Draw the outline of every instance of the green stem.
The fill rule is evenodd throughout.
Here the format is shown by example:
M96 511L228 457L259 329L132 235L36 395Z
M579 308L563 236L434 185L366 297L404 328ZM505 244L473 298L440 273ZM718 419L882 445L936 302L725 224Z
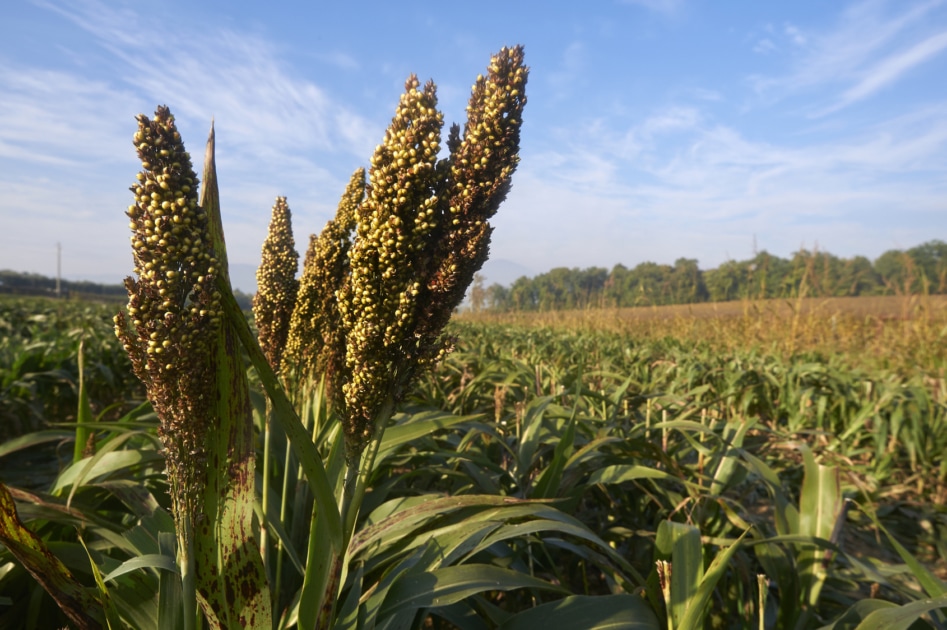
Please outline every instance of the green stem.
M342 535L342 524L335 498L323 463L308 433L302 424L273 370L259 346L228 285L218 282L221 293L222 306L237 333L241 343L245 348L267 394L273 404L275 410L274 417L284 431L304 470L321 513L328 518L327 527L330 542L336 550L341 551Z
M80 461L84 456L91 432L90 427L92 420L92 414L88 396L88 392L85 381L84 340L80 340L77 357L78 363L78 405L76 421L74 452L74 462Z
M264 431L262 488L261 492L262 510L260 526L260 550L268 582L273 583L272 558L269 542L269 536L268 529L269 525L268 510L270 495L271 469L271 426L272 404L267 397L265 410Z
M288 495L290 475L288 471L290 470L292 461L292 451L287 443L284 460L281 494L280 513L280 523L285 524L288 511L289 498ZM276 586L274 590L274 598L280 608L285 603L281 597L283 572L283 562L285 554L283 550L283 542L281 538L278 542L275 575Z
M355 529L356 521L363 501L368 479L373 469L375 460L388 422L394 413L394 400L389 396L375 417L373 437L368 446L357 459L348 463L344 482L341 512L343 520L344 548L347 548Z
M193 530L189 514L184 513L182 517L182 526L183 530L178 537L179 548L178 561L181 569L184 630L195 630L197 619L197 611L196 568L194 564Z

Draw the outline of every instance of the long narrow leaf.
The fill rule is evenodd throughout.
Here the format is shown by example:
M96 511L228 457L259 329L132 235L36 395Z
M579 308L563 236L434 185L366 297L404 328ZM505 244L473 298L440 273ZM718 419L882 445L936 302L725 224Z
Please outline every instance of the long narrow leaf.
M0 541L53 598L72 622L82 629L103 628L104 611L102 603L76 580L65 566L36 535L23 526L19 520L14 502L5 485L0 482Z
M254 443L252 437L252 407L249 396L249 386L234 325L226 317L220 324L213 360L213 372L216 377L216 425L208 435L207 454L202 502L204 523L195 522L193 536L198 588L201 592L204 611L212 628L242 627L270 630L272 626L271 597L253 526L254 484ZM214 130L212 126L206 149L201 200L220 270L217 285L223 293L232 294L227 269L227 253L224 239L216 177Z
M498 630L534 630L538 628L581 628L585 630L661 630L661 626L657 618L644 599L638 596L625 594L603 596L570 596L554 602L543 604L517 614L501 625Z
M563 593L567 592L563 588L522 573L490 565L461 565L441 568L437 570L418 574L410 573L402 577L392 585L381 611L382 616L390 615L406 610L448 605L482 592L497 591L507 591L522 588L533 588Z

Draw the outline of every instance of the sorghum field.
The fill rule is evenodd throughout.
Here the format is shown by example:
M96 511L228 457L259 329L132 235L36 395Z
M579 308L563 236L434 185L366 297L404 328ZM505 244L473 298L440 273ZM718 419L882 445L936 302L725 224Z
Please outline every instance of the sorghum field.
M800 305L763 303L708 305L703 311L589 312L501 317L456 316L450 326L457 347L427 377L394 416L375 461L356 533L353 570L365 577L377 572L376 589L389 589L375 613L379 627L416 594L407 623L440 628L548 627L729 628L908 627L943 627L947 572L947 390L945 384L947 319L942 301L919 297ZM166 588L160 561L172 523L153 415L112 328L115 305L9 297L0 301L0 478L7 485L24 524L51 547L79 582L91 589L104 577L117 607L139 627L155 627ZM0 558L0 623L5 627L56 627L66 622L43 588L4 550ZM504 571L498 591L456 574L474 561ZM281 568L290 583L308 532L284 532L290 555ZM257 458L262 461L265 405L252 373ZM410 571L417 564L457 580L445 593ZM379 525L397 506L411 508L384 537Z
M436 85L409 75L390 125L366 167L354 170L331 221L309 241L300 271L289 201L277 196L263 248L251 314L240 310L229 279L212 127L199 177L168 106L138 117L132 138L141 163L126 211L133 259L125 305L3 298L0 310L0 626L14 628L257 629L399 630L412 628L513 629L946 628L947 496L944 303L928 296L869 302L761 302L649 311L600 311L478 319L455 314L488 254L492 218L506 196L517 163L528 70L521 45L499 50L473 84L463 127L452 125L442 151L443 115L437 109Z

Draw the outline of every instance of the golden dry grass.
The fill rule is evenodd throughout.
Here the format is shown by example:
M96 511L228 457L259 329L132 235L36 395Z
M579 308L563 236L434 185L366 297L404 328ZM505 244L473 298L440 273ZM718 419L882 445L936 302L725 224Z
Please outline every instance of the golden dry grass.
M783 299L629 308L611 308L564 311L461 314L459 319L489 323L618 332L633 338L650 339L671 337L684 342L706 343L720 349L755 348L781 355L811 352L840 355L852 364L877 363L904 371L921 371L942 375L947 359L947 296L875 296L865 297Z

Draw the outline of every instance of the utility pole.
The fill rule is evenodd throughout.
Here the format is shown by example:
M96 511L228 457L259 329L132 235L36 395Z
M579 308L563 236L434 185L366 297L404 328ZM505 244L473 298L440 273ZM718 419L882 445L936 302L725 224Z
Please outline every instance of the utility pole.
M57 297L61 297L61 243L57 241L57 269L56 284L55 293Z

